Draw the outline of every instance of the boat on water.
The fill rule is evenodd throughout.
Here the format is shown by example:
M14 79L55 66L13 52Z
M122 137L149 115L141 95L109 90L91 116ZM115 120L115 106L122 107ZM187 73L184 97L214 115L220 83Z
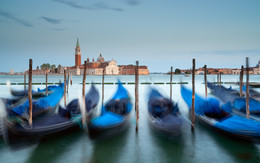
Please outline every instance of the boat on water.
M225 103L230 102L235 112L242 114L245 114L246 110L246 100L244 97L240 97L238 91L234 90L230 88L229 89L224 87L224 86L215 85L215 84L208 82L208 86L213 94L214 95L218 98ZM256 117L260 117L260 101L255 100L255 99L250 97L249 99L249 103L250 113L251 115Z
M45 97L47 96L46 92L46 88L42 89L38 88L38 90L36 91L32 90L32 97L35 98ZM28 96L28 90L16 90L10 89L10 93L14 96L17 97L21 97ZM55 85L52 85L47 87L48 91L48 94L50 94L59 86Z
M120 81L118 81L118 87L116 92L112 98L101 108L101 113L99 117L93 118L90 122L88 126L90 135L92 137L106 136L110 136L115 134L123 130L127 127L129 120L130 113L132 109L132 105L131 102L130 97L127 90L125 89Z
M232 109L231 103L230 102L221 105L220 101L215 98L210 98L206 99L201 97L197 95L195 95L195 114L198 119L205 124L210 127L220 132L234 137L243 139L248 140L254 140L259 141L260 139L260 121L255 120L251 118L248 119L244 117L232 114L228 111ZM183 86L181 86L181 94L188 107L191 108L192 100L192 91Z
M52 135L68 131L82 127L82 116L80 107L81 107L78 99L74 99L68 104L66 108L63 108L60 106L57 113L51 115L33 119L31 128L27 120L20 120L15 123L6 117L5 124L8 130L8 143L12 144L18 140L24 139L28 140L32 140L39 139ZM86 117L91 118L94 112L99 100L99 94L97 90L93 84L85 97L85 103Z
M54 89L53 93L48 96L35 99L32 100L32 109L33 107L32 114L35 119L36 117L41 116L45 114L50 114L54 113L56 109L59 105L59 103L64 93L64 88L62 83L61 85L60 85ZM20 118L28 119L29 115L29 101L27 98L26 101L22 103L16 103L13 105L9 105L6 109L7 112L9 117L14 117L16 118L18 116Z
M181 132L180 131L183 121L179 111L178 105L174 103L174 102L167 98L162 96L156 89L152 88L151 87L149 95L148 108L149 122L152 127L152 128L166 134L173 135L177 135Z
M57 85L49 85L51 86L47 86L48 93L49 92L50 92L54 91L57 87ZM46 88L42 89L38 88L38 90L36 91L41 92L46 92Z
M185 72L184 77L190 77L190 74L186 74Z
M252 82L248 84L250 85L248 86L255 88L260 88L260 83L258 82Z

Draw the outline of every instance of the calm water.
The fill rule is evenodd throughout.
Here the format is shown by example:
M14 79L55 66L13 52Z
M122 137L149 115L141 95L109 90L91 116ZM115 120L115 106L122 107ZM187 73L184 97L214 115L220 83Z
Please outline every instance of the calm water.
M130 125L127 130L113 137L95 140L89 138L86 133L81 131L73 132L49 138L31 146L20 149L12 149L6 145L2 139L0 139L0 162L59 162L104 162L109 163L118 162L122 163L133 162L152 162L157 163L182 162L260 162L260 145L241 141L220 134L200 124L196 123L195 133L191 134L190 127L188 122L183 125L181 134L170 138L153 131L149 126L147 115L147 95L148 85L139 85L140 94L139 92L140 109L139 130L138 134L135 133L135 114L133 109L131 114ZM69 86L68 102L75 98L80 97L82 88L82 76L73 76L73 85ZM175 84L173 87L173 95L174 101L178 103L182 113L187 117L188 109L181 97L180 92L180 85ZM148 76L140 76L140 82L169 82L169 75L150 75ZM119 77L122 82L134 82L134 76L105 76L105 82L116 82ZM4 83L8 80L12 83L23 83L23 76L0 76L0 83ZM196 75L196 92L204 96L203 75ZM117 85L105 85L105 102L113 95ZM181 75L174 75L174 82L185 81L189 82L188 87L191 87L191 77L185 77ZM222 81L227 82L234 82L238 81L239 77L234 75L222 75ZM7 86L0 86L0 97L11 97ZM169 85L151 85L160 89L164 95L169 96ZM87 76L87 82L101 82L101 76ZM63 76L49 76L49 82L56 82L63 81ZM134 85L125 85L132 97L132 101L134 105ZM45 76L33 76L33 82L45 82ZM251 75L250 81L260 82L260 75ZM217 77L214 75L208 75L208 81L216 81ZM23 89L23 86L15 85L10 86L15 89ZM36 89L37 87L44 88L43 84L38 86L32 86ZM96 85L99 90L101 96L101 85ZM97 110L100 112L100 102ZM86 92L90 86L86 85ZM233 88L238 88L238 86L232 85ZM62 99L61 106L64 103Z

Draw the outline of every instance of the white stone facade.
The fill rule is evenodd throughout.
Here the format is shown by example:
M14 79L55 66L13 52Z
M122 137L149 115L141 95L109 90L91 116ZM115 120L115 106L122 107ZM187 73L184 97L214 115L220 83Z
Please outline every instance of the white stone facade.
M241 70L239 69L232 69L232 74L240 74Z
M106 75L118 75L119 73L119 69L117 65L116 66L116 61L113 60L108 62L108 66L106 66L105 71Z

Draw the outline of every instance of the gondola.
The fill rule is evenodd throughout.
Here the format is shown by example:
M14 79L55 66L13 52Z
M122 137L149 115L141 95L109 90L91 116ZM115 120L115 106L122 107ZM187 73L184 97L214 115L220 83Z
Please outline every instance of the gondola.
M82 118L80 106L78 99L74 99L68 104L66 108L59 107L58 113L34 119L31 128L27 120L21 121L18 123L13 123L7 120L6 119L5 123L8 128L9 143L11 143L17 139L33 139L31 140L39 139L56 134L74 129L80 128L82 122ZM88 92L85 97L85 103L86 115L91 118L99 100L99 94L97 90L93 84Z
M44 89L39 89L39 87L37 91L32 90L32 97L35 98L45 97L47 96L46 92L46 88ZM16 90L10 89L11 94L16 97L21 97L28 96L28 90ZM47 87L48 91L48 94L50 94L59 86L53 85Z
M57 87L57 85L49 85L51 86L47 86L48 93L49 92L50 92L54 91ZM46 88L42 89L38 88L38 92L46 92Z
M15 90L11 89L10 91L13 96L17 97L21 97L28 96L28 90ZM35 98L45 97L48 95L44 92L39 92L32 90L32 97Z
M225 103L230 102L231 102L233 108L235 113L245 114L246 110L246 99L242 97L240 97L238 91L236 91L232 89L228 89L223 86L216 85L209 82L208 81L208 86L213 94ZM249 100L250 113L255 117L260 117L260 101L258 101L250 97Z
M162 96L156 89L152 88L151 87L149 95L148 108L149 122L152 127L157 130L163 133L170 135L177 135L181 132L180 131L183 121L179 111L178 105L173 103L174 102L167 98Z
M198 119L205 124L218 131L227 135L247 140L254 140L259 141L260 139L260 121L255 120L251 118L247 119L247 118L229 113L228 110L231 110L232 106L231 106L230 102L221 105L219 100L215 98L211 98L205 99L197 95L195 95L195 114ZM188 89L183 86L181 86L181 94L188 107L191 108L192 100L192 94L191 90Z
M27 98L28 97L16 97L14 98L1 98L2 101L6 108L10 108L21 104L25 102Z
M33 99L32 104L33 109L32 113L33 117L36 117L41 116L45 114L49 114L54 113L59 104L60 101L63 96L64 92L64 88L63 84L61 84L55 89L53 93L46 97L44 97L37 99ZM27 99L24 103L20 104L16 104L15 106L11 105L11 106L6 108L7 112L8 112L9 117L15 117L17 116L21 118L25 118L25 119L29 117L29 100Z
M89 128L89 132L91 137L98 137L103 135L110 136L115 134L125 129L128 124L129 120L130 113L132 109L132 106L129 95L127 91L123 86L121 82L119 80L117 90L113 97L101 108L101 115L91 120L88 126Z

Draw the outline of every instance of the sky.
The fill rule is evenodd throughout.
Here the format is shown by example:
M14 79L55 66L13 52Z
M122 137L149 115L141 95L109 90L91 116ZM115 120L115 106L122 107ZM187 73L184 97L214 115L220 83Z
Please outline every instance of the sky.
M245 57L249 57L250 66L255 66L260 59L260 0L108 0L0 0L0 72L8 72L12 69L16 72L22 72L28 69L29 58L33 59L33 67L39 66L44 63L66 66L73 66L74 64L76 42L78 37L81 49L82 62L88 58L96 60L101 52L105 60L116 60L118 65L127 64L134 64L138 60L140 65L147 65L151 72L168 72L171 66L175 68L188 69L192 67L192 59L195 58L197 68L207 65L207 67L238 68L245 64Z

